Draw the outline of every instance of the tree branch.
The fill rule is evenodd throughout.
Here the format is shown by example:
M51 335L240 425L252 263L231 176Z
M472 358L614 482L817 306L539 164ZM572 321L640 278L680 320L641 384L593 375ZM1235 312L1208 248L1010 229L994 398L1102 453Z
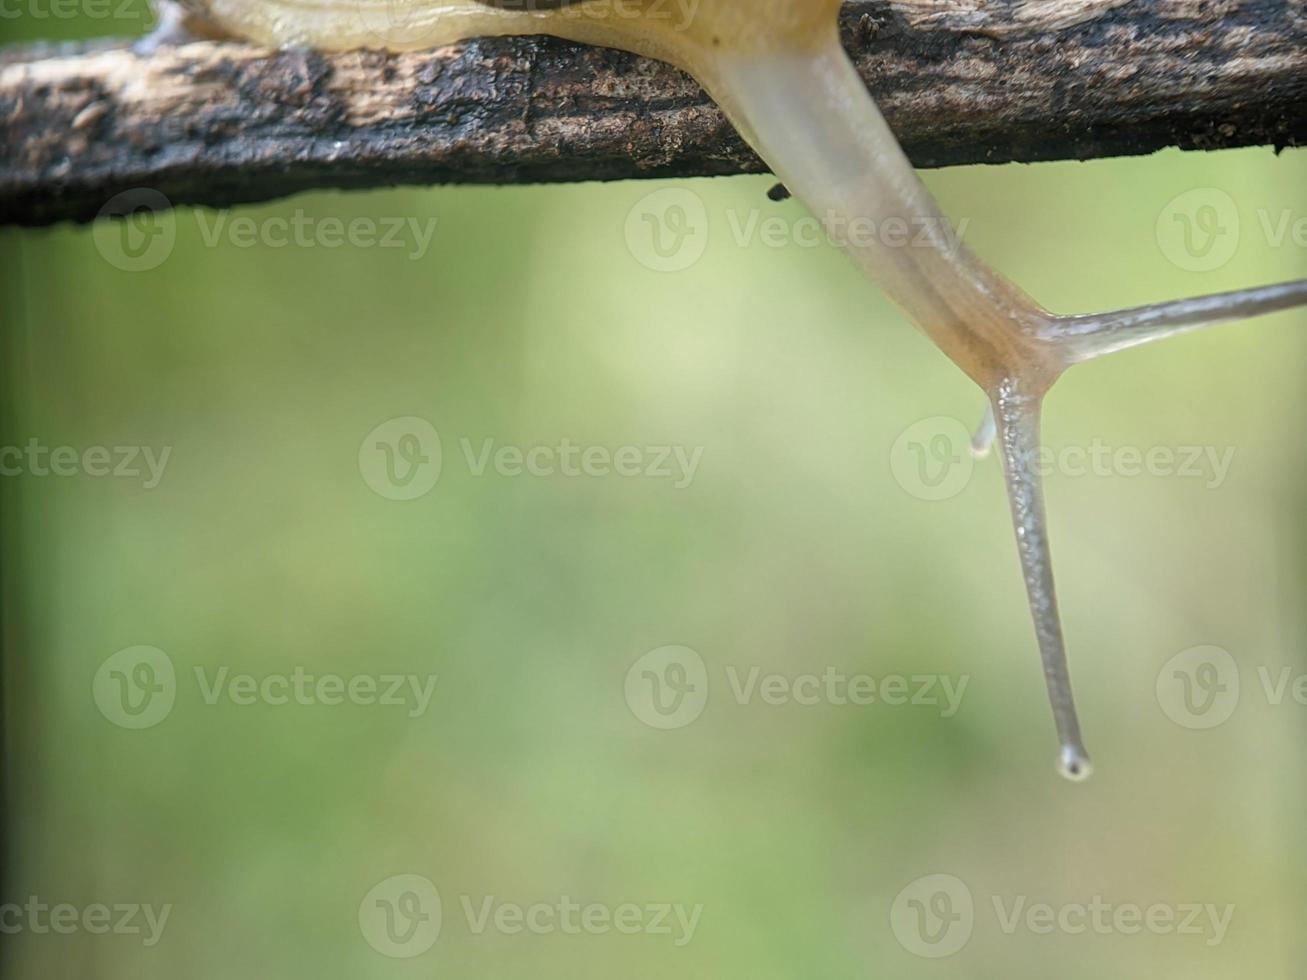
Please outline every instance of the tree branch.
M486 40L418 54L271 52L236 43L201 42L142 55L121 44L25 47L0 54L0 223L38 224L92 218L117 191L150 186L175 203L215 205L264 200L311 188L459 182L503 183L728 174L764 169L695 83L670 67L614 51L582 48L542 37ZM1196 149L1256 145L1307 146L1307 7L1302 0L852 0L843 11L843 38L913 160L921 167L1143 154L1171 146Z

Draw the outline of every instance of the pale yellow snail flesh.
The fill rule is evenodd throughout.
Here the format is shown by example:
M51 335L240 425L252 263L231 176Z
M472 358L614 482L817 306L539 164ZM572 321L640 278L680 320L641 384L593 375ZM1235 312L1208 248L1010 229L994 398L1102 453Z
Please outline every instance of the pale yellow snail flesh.
M840 44L836 23L841 0L421 0L182 0L187 13L208 29L276 46L306 46L330 51L355 48L422 49L481 36L543 34L629 50L675 64L696 77L787 187L814 212L878 228L888 218L902 219L929 235L927 247L895 248L869 235L844 246L849 255L988 396L992 407L979 440L1000 445L1022 567L1060 743L1059 770L1071 779L1084 779L1091 772L1073 700L1051 566L1041 482L1036 470L1042 397L1070 365L1175 334L1307 304L1307 281L1105 314L1067 317L1050 314L963 246L910 164Z

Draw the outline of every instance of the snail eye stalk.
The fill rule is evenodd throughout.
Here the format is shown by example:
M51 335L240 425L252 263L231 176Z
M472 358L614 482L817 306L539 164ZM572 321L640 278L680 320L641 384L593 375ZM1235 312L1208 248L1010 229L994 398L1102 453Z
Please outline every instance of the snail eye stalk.
M1000 445L1023 576L1061 748L1058 767L1068 778L1081 779L1090 773L1072 693L1052 571L1041 482L1032 463L1039 449L1042 399L1063 372L1075 364L1179 333L1307 305L1307 280L1105 314L1060 317L1045 310L965 246L919 178L840 43L837 21L841 0L693 0L682 7L683 18L669 18L661 0L621 0L622 16L590 16L582 9L601 0L182 0L186 8L232 34L275 44L304 44L329 49L377 46L377 34L365 26L398 6L406 16L381 39L385 47L411 50L486 35L545 33L575 41L612 46L669 61L697 78L792 194L817 214L876 228L891 220L925 231L912 247L896 247L871 235L843 244L850 257L988 396L991 407L973 445L978 454Z

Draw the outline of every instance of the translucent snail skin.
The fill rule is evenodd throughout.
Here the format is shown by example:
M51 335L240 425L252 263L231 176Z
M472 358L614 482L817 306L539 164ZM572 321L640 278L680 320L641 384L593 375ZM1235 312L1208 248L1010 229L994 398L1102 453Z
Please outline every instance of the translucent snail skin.
M1020 558L1060 743L1059 770L1070 779L1084 779L1091 773L1073 699L1052 572L1041 481L1037 469L1042 398L1071 365L1176 334L1307 304L1307 280L1105 314L1060 317L1045 310L961 244L907 159L840 44L836 22L841 0L504 0L182 0L186 17L204 28L272 45L338 50L362 47L421 49L481 36L541 34L632 51L681 66L703 85L786 186L815 213L881 225L889 218L903 219L930 236L924 247L896 248L871 236L844 246L851 259L988 395L991 408L977 438L978 452L997 442L1002 458Z

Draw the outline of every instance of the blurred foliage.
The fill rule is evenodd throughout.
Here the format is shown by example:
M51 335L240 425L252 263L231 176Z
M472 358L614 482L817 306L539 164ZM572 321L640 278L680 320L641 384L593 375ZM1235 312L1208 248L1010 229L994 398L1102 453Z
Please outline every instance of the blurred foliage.
M2 232L6 445L172 447L162 480L24 475L4 478L5 683L11 901L172 904L163 937L17 932L0 947L6 976L26 978L807 977L1297 977L1304 898L1302 705L1267 697L1257 671L1303 673L1304 314L1298 313L1157 345L1072 372L1049 400L1049 445L1234 449L1225 480L1052 474L1048 489L1064 614L1097 776L1084 787L1061 782L997 464L983 462L957 497L929 503L906 492L889 465L899 435L926 418L979 419L981 395L830 248L735 240L750 215L799 220L799 204L767 202L765 178L668 183L319 193L230 213L178 211L175 246L156 269L123 272L87 227ZM1307 152L1250 151L930 173L928 181L978 250L1054 310L1108 308L1307 275L1307 248L1275 232L1307 216ZM1235 914L1219 945L1200 935L1003 931L994 902L1090 903L1231 903ZM757 668L765 674L946 675L969 683L954 717L928 706L738 703L729 679ZM462 904L495 901L703 905L694 936L477 932ZM430 707L207 702L195 672L288 676L298 668L317 675L438 674ZM557 446L564 437L583 447L703 447L694 480L477 474L461 446ZM1173 723L1159 706L1156 679L1169 658L1200 643L1227 648L1239 663L1243 699L1227 724L1198 732ZM977 906L972 940L950 959L921 959L894 938L889 912L901 888L933 872L966 881ZM443 441L443 472L431 493L403 503L373 492L359 467L360 446L379 423L408 415L430 420ZM705 661L711 694L699 720L670 732L644 725L623 694L628 670L650 649L691 646ZM91 695L98 669L114 652L140 643L164 650L177 670L176 705L157 726L135 731L112 724ZM427 877L443 896L443 930L431 950L407 959L381 956L359 924L360 904L378 882L401 873ZM1159 220L1178 193L1215 188L1235 201L1242 231L1230 262L1202 274L1178 268L1159 245ZM670 187L703 201L709 226L703 258L680 272L656 272L637 260L628 219L650 192ZM436 221L429 249L309 245L248 245L225 221L248 217L258 231L305 222Z

